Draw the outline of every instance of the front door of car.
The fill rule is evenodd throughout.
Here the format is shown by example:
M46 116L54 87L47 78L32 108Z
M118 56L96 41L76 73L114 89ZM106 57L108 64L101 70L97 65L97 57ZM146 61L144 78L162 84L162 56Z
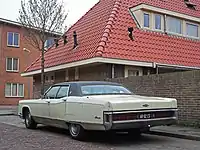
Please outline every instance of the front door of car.
M42 112L44 121L45 121L45 123L49 124L51 123L50 116L50 105L51 101L55 99L56 98L56 94L57 94L60 88L60 86L53 86L45 93L44 97L45 98L40 101L43 101L43 105L40 111Z
M60 87L56 95L55 99L51 99L50 104L50 118L57 121L63 120L65 116L66 112L66 107L67 103L66 103L68 96L69 89L69 85L64 85L60 86Z

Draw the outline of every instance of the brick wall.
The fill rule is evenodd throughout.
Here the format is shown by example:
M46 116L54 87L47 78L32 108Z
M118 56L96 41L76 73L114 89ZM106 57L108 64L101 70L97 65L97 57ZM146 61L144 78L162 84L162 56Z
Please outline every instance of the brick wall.
M79 73L80 73L79 80L104 80L116 82L121 83L137 94L149 96L154 96L174 98L178 99L179 116L179 120L184 122L186 121L195 122L200 120L200 91L199 93L200 85L200 71L191 71L171 73L155 75L144 76L138 77L123 78L109 79L105 79L111 77L111 73L110 70L111 66L107 64L102 65L88 67L80 68ZM46 89L51 85L55 83L64 82L65 80L65 71L57 71L54 83L46 83L45 86ZM33 94L34 98L38 98L40 95L40 75L34 76L34 80L35 80L33 88L35 89Z
M21 77L21 72L22 72L34 61L39 57L40 53L39 51L30 45L28 41L26 41L24 37L25 31L21 27L13 25L0 23L0 105L14 105L18 104L18 101L22 99L28 99L32 98L33 86L33 81L32 77ZM23 98L13 97L5 97L5 89L6 83L15 83L24 84L24 96ZM19 58L19 72L7 72L6 69L6 57L15 58ZM7 46L7 34L8 32L12 32L19 33L20 35L19 47L15 47ZM23 50L23 48L26 48L30 50L30 53Z
M154 75L138 77L123 78L113 79L112 80L108 79L108 81L111 81L121 83L134 92L134 93L142 95L151 96L156 96L167 97L176 98L178 101L179 114L179 118L180 122L195 122L200 121L200 71L189 71L185 72L181 72L165 74Z

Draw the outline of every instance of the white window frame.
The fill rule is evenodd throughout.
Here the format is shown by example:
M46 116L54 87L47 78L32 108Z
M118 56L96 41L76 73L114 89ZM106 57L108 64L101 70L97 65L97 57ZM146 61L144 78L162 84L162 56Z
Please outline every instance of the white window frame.
M183 35L184 31L183 29L184 27L183 20L180 18L172 16L166 15L166 32L170 34L175 35L183 36L184 34ZM180 20L181 22L181 33L178 33L170 31L168 29L167 23L168 19L167 18L169 17L174 18Z
M6 57L6 71L9 72L19 72L19 58ZM8 59L12 59L12 70L8 70L8 69L7 66L8 68L7 62L8 64ZM13 70L14 66L14 59L17 59L18 61L18 66L17 70Z
M131 16L133 16L133 20L137 20L137 26L143 28L141 29L147 30L164 33L162 32L164 32L171 36L171 35L174 36L188 38L198 40L200 39L200 18L196 17L188 16L190 15L185 15L181 13L176 12L167 10L166 9L158 8L144 4L142 4L135 7L130 8ZM169 27L167 25L167 17L171 17L179 19L181 22L181 34L179 33L168 31ZM187 35L187 30L186 23L195 24L193 25L198 25L198 37L190 36ZM161 21L161 30L155 29L155 14L159 14L162 16ZM144 14L149 14L150 18L150 26L149 28L145 27L144 26Z
M138 71L139 73L138 77L139 76L143 76L143 69L140 67L126 66L125 65L124 74L125 79L126 78L131 76L128 75L128 71L131 70ZM136 75L136 77L137 77L137 76Z
M151 14L151 13L144 11L143 13L142 20L143 28L147 29L151 29L152 25L152 21L151 23L152 20L151 17L152 19ZM147 14L149 15L149 27L145 27L144 24L144 15Z
M154 30L159 32L163 31L164 27L164 23L163 18L164 18L162 14L154 13L153 14L153 28ZM161 24L161 29L156 29L156 15L159 15L161 18L160 22Z
M49 38L45 41L45 45L43 46L45 46L45 50L50 49L48 48L52 47L53 43L51 46L47 47L47 41L50 40L55 40L53 38Z
M191 38L199 39L200 37L200 31L199 33L200 28L199 24L193 23L194 22L185 21L185 36ZM197 37L193 36L187 35L187 24L194 25L198 27L198 31L197 32L198 36Z
M55 81L55 73L53 72L51 73L46 73L45 76L45 82L47 83L51 83ZM53 81L51 78L53 75ZM46 77L48 77L48 80L46 80Z
M9 84L11 85L11 90L10 88L11 92L11 95L6 95L6 92L3 93L5 93L5 97L8 98L24 98L24 84L18 83L6 83L5 86L4 91L6 91L6 85ZM17 96L13 96L12 93L12 88L13 84L17 84L17 92ZM19 85L23 85L23 95L21 96L18 95L19 93Z
M20 46L20 34L16 32L7 32L7 46L12 47L14 47L19 48ZM18 45L14 45L14 35L13 38L13 44L11 46L8 41L9 33L16 34L18 34Z

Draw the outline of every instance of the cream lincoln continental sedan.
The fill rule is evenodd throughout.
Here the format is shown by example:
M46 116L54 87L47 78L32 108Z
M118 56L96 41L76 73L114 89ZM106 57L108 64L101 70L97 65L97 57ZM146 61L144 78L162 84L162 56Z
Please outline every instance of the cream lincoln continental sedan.
M86 132L90 130L107 131L126 131L128 134L139 135L143 132L149 130L151 127L165 125L171 125L177 122L177 100L170 98L149 97L136 95L122 85L115 83L96 81L82 81L80 82L69 82L57 84L50 87L46 92L43 99L27 100L23 100L19 101L18 110L18 115L25 120L25 126L29 129L33 129L37 127L37 124L42 124L55 127L68 129L72 138L80 140L84 139Z

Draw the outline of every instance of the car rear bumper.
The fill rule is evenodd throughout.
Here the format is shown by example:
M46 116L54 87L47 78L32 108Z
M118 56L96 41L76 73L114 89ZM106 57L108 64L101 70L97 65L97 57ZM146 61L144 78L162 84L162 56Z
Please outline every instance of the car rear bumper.
M128 111L120 112L104 112L104 124L105 130L118 130L122 129L122 130L138 128L148 128L156 126L166 126L176 124L178 119L178 110L176 109L161 109L159 110L155 110L137 111L132 111L126 112ZM146 117L140 118L141 114L154 114L154 116L152 115ZM123 117L119 118L119 116L122 114ZM130 118L125 118L128 116Z
M172 117L170 118L165 118L157 120L143 120L137 121L121 122L113 122L112 125L105 126L106 130L122 130L138 128L148 128L156 126L171 125L172 125L177 123L177 119L176 117Z

